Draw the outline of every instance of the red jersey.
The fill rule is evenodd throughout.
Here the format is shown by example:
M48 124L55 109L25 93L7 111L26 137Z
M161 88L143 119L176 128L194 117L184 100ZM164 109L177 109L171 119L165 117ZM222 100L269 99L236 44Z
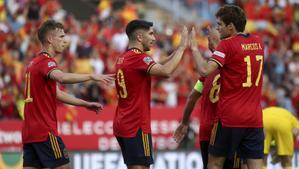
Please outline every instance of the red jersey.
M130 49L123 54L117 59L116 68L116 78L115 82L118 95L118 104L115 115L113 124L114 134L120 137L135 137L136 133L141 128L144 133L151 133L150 122L150 111L151 89L151 78L148 72L155 63L152 58L143 53L136 49Z
M218 63L220 66L221 84L220 97L217 108L217 113L223 126L228 127L234 127L257 128L262 127L261 89L262 85L263 65L264 52L262 39L257 36L253 35L238 34L238 35L222 40L217 47L211 59Z
M25 103L24 114L24 118L25 118L22 131L22 135L23 143L39 142L47 140L49 132L57 136L57 128L56 105L56 81L49 79L48 74L53 70L57 68L57 64L55 60L51 58L45 53L41 53L30 62L27 68L26 73Z
M216 118L216 113L217 103L219 99L220 83L220 75L218 69L208 76L200 79L203 83L203 88L201 100L200 124L200 141L209 141L213 125Z

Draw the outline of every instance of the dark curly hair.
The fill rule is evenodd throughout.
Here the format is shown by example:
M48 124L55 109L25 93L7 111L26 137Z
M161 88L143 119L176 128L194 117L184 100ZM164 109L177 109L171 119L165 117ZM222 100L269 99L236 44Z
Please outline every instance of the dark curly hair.
M240 7L233 5L225 5L219 9L216 14L216 17L219 18L227 25L231 23L233 24L238 32L243 32L245 28L246 24L246 16L244 12Z

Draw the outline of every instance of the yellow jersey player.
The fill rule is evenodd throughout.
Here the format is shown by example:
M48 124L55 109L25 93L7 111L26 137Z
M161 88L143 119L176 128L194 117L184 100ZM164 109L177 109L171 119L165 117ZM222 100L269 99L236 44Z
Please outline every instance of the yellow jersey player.
M267 159L267 155L269 154L271 143L273 140L275 141L276 151L279 158L280 158L283 169L292 169L292 158L294 151L294 144L293 131L294 127L299 129L299 122L296 118L296 117L292 115L292 113L287 110L283 108L277 107L269 107L264 109L263 110L263 122L265 134L264 147L264 167L262 168L266 169Z

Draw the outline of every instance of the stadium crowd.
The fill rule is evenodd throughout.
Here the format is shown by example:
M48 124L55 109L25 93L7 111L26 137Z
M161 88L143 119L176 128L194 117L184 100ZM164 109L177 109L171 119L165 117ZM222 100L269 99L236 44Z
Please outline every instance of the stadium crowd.
M79 20L72 14L66 11L58 0L0 0L0 118L19 118L19 111L22 111L24 82L23 73L28 62L33 57L41 50L36 35L36 31L41 22L47 19L52 18L63 23L69 38L69 49L62 55L56 58L62 70L79 73L114 73L115 58L126 50L128 40L124 31L125 25L131 20L144 16L146 9L144 1L126 1L118 7L114 7L116 1L102 0L97 4L97 12L87 20ZM213 16L216 9L224 3L236 3L244 9L249 20L246 28L248 32L260 34L263 38L266 46L264 66L263 106L280 106L299 116L299 2L284 0L229 0L225 1L217 0L185 0L184 5L194 11L202 18L202 23L186 23L190 26L195 25L199 28L198 35L199 48L206 58L211 55L207 45L206 26L213 25L215 21ZM174 76L168 79L154 78L152 88L152 106L176 106L184 104L188 95L199 75L196 73L190 51L186 50L182 61ZM92 82L78 85L64 85L60 88L81 98L91 101L99 101L106 105L116 105L117 96L113 86L108 87ZM167 21L162 30L156 32L157 44L151 53L155 61L163 61L179 43L179 32L181 28L179 21Z

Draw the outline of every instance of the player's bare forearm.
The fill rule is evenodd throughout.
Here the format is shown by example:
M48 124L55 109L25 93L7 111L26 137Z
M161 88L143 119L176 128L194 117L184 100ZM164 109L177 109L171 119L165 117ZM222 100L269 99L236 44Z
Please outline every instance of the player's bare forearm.
M173 73L175 69L178 65L182 58L183 54L185 50L188 45L189 38L188 37L188 30L186 26L185 25L182 31L181 37L181 41L179 46L174 52L172 55L173 55L168 61L168 62L163 65L166 70L168 75Z
M174 55L164 64L157 64L153 65L149 71L150 74L153 75L159 76L168 77L173 73L175 69L178 65L181 60L185 49L188 45L188 31L187 27L184 26L182 33L181 40L179 47L176 49L172 55Z
M81 99L74 97L73 96L68 94L68 93L61 91L57 86L57 99L62 102L68 104L76 106L84 106L84 108L87 104L87 102Z
M169 71L168 74L172 74L173 73L175 69L178 65L181 60L182 59L185 48L186 47L179 47L178 49L174 51L170 59L162 66L166 67L164 68Z
M84 82L92 79L92 75L90 74L83 74L67 73L63 72L59 70L53 70L49 75L50 78L60 83L65 84L70 84Z
M200 75L205 77L206 76L210 73L208 70L208 64L207 60L203 58L200 52L196 47L196 49L192 48L192 54L195 61L195 62L197 69L200 74Z
M61 71L57 69L51 71L49 75L50 78L60 83L64 84L68 84L79 83L91 80L93 81L100 82L106 84L110 84L115 80L114 77L116 75L112 74L104 74L100 75L96 74L84 74L66 73Z
M200 74L200 75L204 76L204 77L209 75L211 73L218 68L218 66L217 64L210 61L208 61L204 58L202 56L199 50L198 49L198 43L197 41L195 28L193 26L190 36L190 47L192 51L193 57L195 61L197 69Z
M169 61L170 60L171 60L175 53L175 51L174 51L167 57L168 58L164 60L159 62L159 64L163 65Z
M63 83L71 83L69 84L84 82L91 80L92 80L92 75L90 74L81 74L69 73L65 73L65 77L63 81Z
M182 58L183 52L184 54L185 47L179 47L173 54L172 58L169 60L163 65L162 65L158 63L152 66L152 67L149 72L149 74L157 76L166 77L170 77L171 73L172 74Z
M211 52L213 52L217 49L216 48L220 41L220 36L218 32L218 31L215 30L208 26L207 28L208 30L208 46Z
M193 89L189 95L187 99L187 102L184 108L182 124L186 125L190 124L189 123L190 116L198 99L201 95L200 93Z

